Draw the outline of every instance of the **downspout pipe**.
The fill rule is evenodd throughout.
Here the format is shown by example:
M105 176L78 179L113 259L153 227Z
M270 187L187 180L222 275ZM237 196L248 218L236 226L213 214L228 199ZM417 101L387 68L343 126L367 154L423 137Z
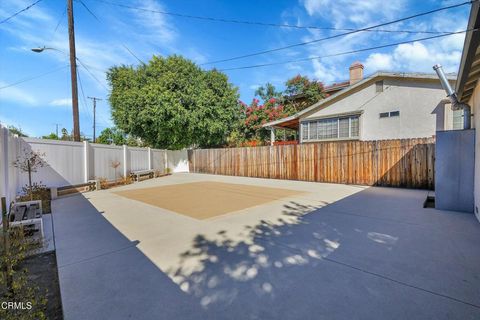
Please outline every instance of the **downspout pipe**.
M437 74L443 88L446 92L449 99L450 99L451 103L452 110L463 110L463 115L464 119L463 124L464 129L471 129L471 108L468 104L462 103L458 100L457 94L455 92L452 88L445 74L441 65L437 64L433 66L433 68Z

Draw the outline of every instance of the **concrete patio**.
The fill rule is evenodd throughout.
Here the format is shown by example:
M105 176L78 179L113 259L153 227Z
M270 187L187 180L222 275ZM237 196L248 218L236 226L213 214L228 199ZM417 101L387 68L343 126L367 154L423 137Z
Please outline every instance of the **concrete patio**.
M422 208L428 191L343 185L192 174L176 174L123 187L62 198L53 202L53 217L56 249L64 314L67 319L480 319L480 225L473 215ZM116 191L193 182L210 181L298 190L303 193L205 220L199 220L115 194Z

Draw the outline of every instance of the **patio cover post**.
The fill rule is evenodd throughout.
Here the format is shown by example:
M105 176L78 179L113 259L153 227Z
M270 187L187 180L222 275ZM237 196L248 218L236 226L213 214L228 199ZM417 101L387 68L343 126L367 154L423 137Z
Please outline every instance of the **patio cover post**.
M271 135L270 140L270 145L273 146L275 141L275 129L274 127L270 127L270 132L271 130L270 135Z

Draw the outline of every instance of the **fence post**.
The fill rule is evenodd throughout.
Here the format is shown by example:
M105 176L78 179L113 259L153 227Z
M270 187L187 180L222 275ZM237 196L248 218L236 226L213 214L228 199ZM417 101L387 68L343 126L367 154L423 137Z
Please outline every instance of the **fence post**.
M150 147L147 148L148 156L148 170L152 170L153 169L152 166L152 152Z
M2 148L2 152L3 158L2 156L3 167L3 171L1 175L3 176L3 183L6 200L7 203L10 203L10 199L9 176L9 144L8 146L9 130L6 128L1 128L2 141L1 142Z
M84 147L84 182L86 183L89 181L90 177L90 165L89 160L90 156L89 143L88 141L83 141Z
M123 145L123 176L126 177L127 177L128 173L128 166L129 168L128 159L128 147L125 145Z
M164 150L164 159L165 171L165 173L168 168L168 157L167 150Z

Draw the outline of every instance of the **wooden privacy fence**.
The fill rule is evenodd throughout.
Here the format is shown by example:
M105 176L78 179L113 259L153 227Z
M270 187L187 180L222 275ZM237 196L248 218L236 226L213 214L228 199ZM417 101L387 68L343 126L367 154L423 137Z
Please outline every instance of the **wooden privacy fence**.
M204 149L190 150L188 155L190 172L253 177L351 184L433 189L434 183L435 138L421 138L419 139L385 140L375 141L355 141L327 142L292 145L219 149Z

